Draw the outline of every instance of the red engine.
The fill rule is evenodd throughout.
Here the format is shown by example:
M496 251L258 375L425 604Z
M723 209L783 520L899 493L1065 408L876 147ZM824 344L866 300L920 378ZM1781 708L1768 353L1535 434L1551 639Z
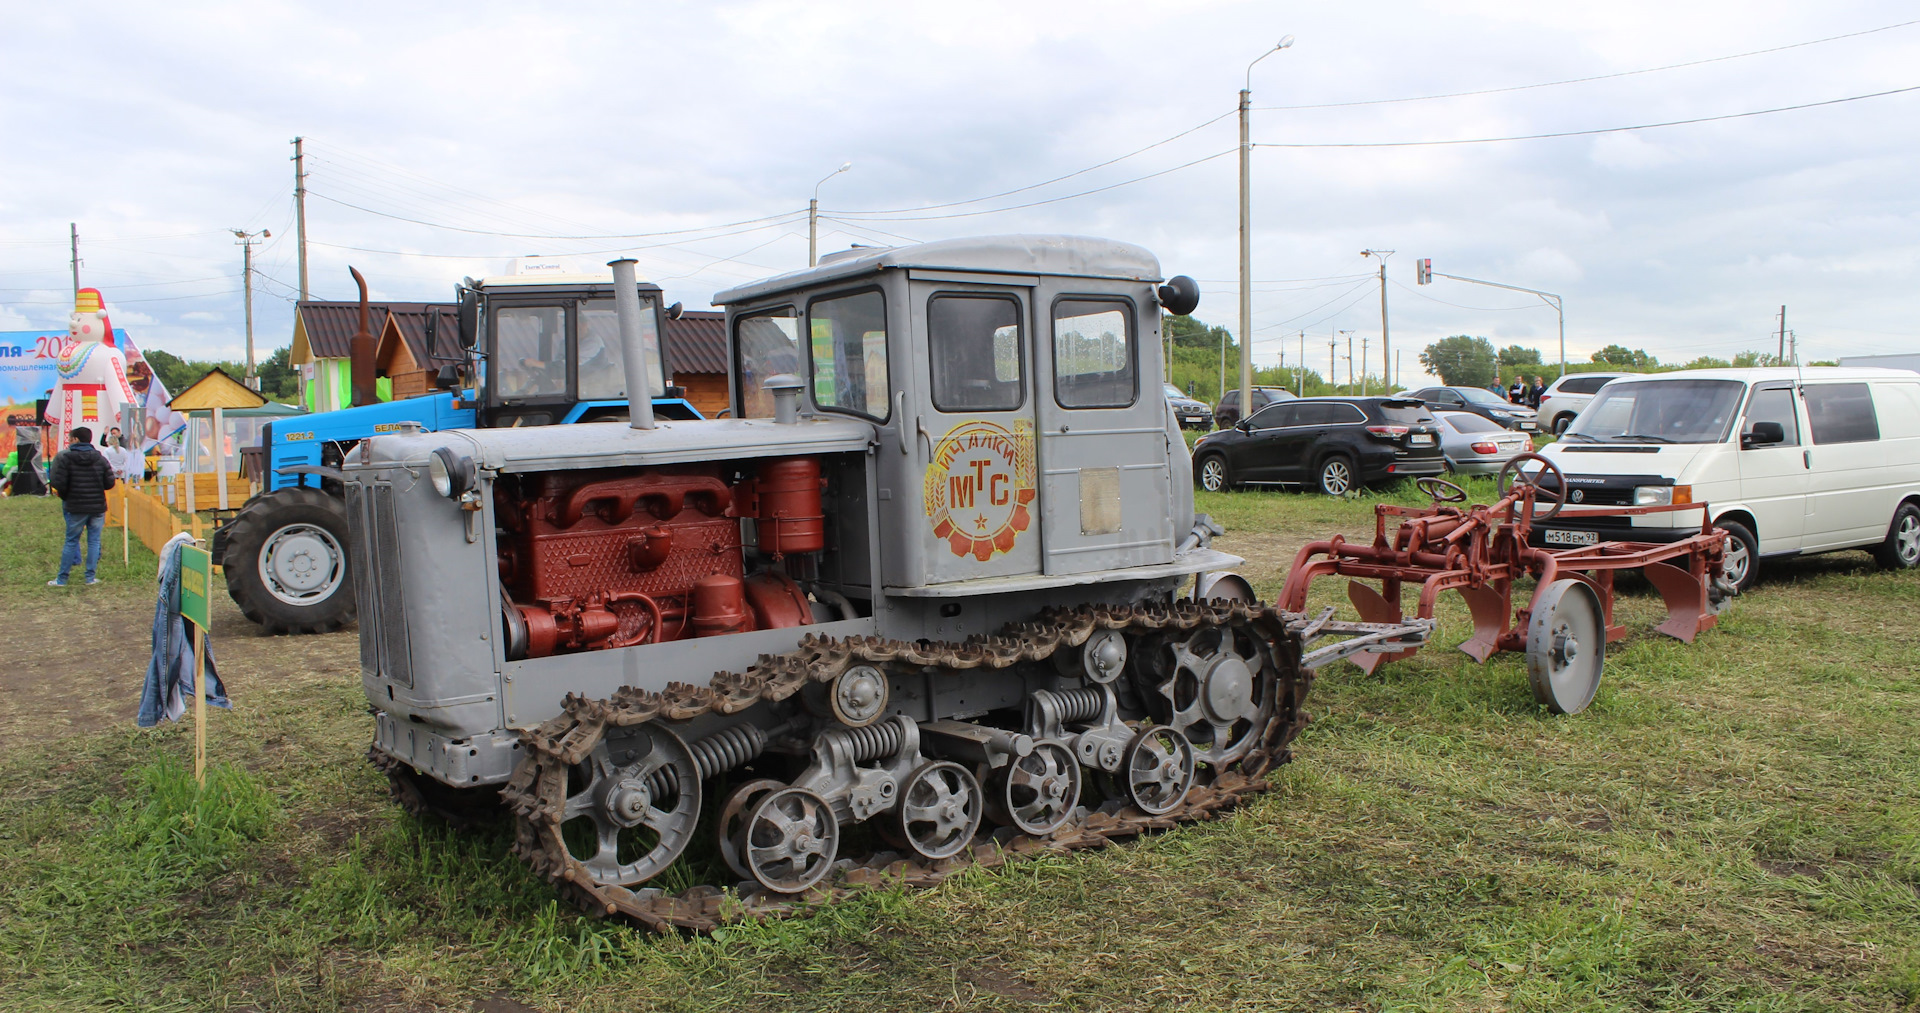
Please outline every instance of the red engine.
M760 551L776 563L788 556L820 552L825 546L819 461L807 456L758 461L731 484L724 476L741 474L741 468L707 464L644 469L543 473L496 485L495 504L500 526L499 562L501 582L512 599L506 613L513 656L528 657L808 624L813 616L805 594L782 569L771 567L747 575L740 518L754 518Z

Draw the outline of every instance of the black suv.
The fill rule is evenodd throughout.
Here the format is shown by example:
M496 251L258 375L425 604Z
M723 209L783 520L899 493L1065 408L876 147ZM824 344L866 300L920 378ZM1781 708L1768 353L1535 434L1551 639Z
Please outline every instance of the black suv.
M1181 428L1194 428L1205 430L1212 429L1213 414L1210 407L1204 402L1187 395L1171 382L1163 384L1168 402L1173 409Z
M1241 418L1239 387L1234 387L1226 391L1214 414L1215 425L1221 429L1226 429L1235 425ZM1297 399L1295 395L1281 387L1267 386L1256 386L1251 389L1251 398L1255 412L1277 402Z
M1402 477L1439 475L1445 468L1436 421L1422 401L1401 397L1319 397L1289 400L1266 407L1239 425L1203 436L1192 449L1196 484L1212 492L1244 485L1313 485L1329 495L1343 495L1364 485Z

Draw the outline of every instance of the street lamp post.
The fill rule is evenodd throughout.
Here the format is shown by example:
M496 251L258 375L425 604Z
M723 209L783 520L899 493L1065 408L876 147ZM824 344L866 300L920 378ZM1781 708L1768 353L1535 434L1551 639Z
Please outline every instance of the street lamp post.
M1252 378L1252 330L1250 244L1250 124L1251 71L1261 60L1293 44L1294 36L1288 35L1248 65L1244 86L1239 95L1239 119L1240 153L1239 166L1240 339L1241 409L1243 418L1250 414Z
M263 239L272 237L270 231L264 229L253 234L237 228L228 230L238 238L236 245L243 245L243 287L244 291L246 358L245 385L258 391L260 384L257 375L254 349L251 286L251 248Z
M849 160L819 181L816 185L809 203L809 266L817 266L817 245L818 191L823 184L837 175L851 169L852 164Z
M1555 309L1558 318L1560 374L1563 378L1567 371L1563 303L1560 295L1524 287L1441 273L1428 270L1422 272L1429 277L1438 277L1535 295L1548 305Z

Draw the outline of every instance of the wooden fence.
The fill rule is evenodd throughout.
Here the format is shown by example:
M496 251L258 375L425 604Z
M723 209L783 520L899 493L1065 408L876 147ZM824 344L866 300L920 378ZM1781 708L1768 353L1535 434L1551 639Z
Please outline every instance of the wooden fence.
M136 538L156 555L168 540L183 532L191 533L196 539L207 537L205 527L197 512L183 517L170 509L163 496L170 491L169 482L151 480L140 482L120 482L108 494L107 532L104 539L110 543L112 530L119 529L123 546L123 560L131 539ZM247 496L243 485L239 490L230 489L231 502L237 507ZM196 476L196 499L203 499L201 476ZM206 494L216 493L209 475L205 485Z

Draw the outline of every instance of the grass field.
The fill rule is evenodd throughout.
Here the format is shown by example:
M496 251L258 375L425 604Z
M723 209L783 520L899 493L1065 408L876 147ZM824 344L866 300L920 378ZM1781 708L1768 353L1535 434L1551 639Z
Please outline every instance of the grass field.
M1586 714L1555 718L1534 705L1515 655L1479 667L1448 647L1465 636L1464 609L1443 614L1442 645L1367 677L1344 663L1323 672L1309 705L1316 717L1268 796L1226 818L1100 851L969 872L931 892L881 891L804 919L678 939L575 916L509 854L505 828L463 835L401 816L361 754L368 735L353 636L261 638L222 599L214 641L236 708L211 721L215 770L205 794L191 787L191 727L133 728L151 609L152 556L102 565L102 586L58 591L43 586L59 548L58 508L46 501L0 501L0 667L0 1006L10 1010L98 1009L447 1010L1421 1009L1896 1010L1920 1006L1920 715L1916 715L1920 575L1876 573L1863 552L1776 565L1714 630L1689 647L1651 633L1658 597L1632 586L1622 608L1634 632L1608 658L1607 682ZM1270 595L1300 542L1337 531L1370 532L1372 501L1252 492L1200 497Z

